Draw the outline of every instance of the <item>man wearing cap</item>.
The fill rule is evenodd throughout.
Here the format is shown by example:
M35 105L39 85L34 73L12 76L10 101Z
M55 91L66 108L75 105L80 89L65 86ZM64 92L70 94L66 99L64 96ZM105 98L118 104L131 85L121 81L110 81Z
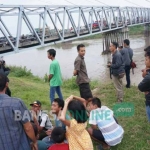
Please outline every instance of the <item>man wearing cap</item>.
M42 110L41 109L41 105L42 105L40 101L37 100L35 101L31 104L29 105L32 107L31 110L32 120L37 126L40 133L39 140L40 140L47 136L46 133L46 131L53 128L52 124L48 115L47 113Z

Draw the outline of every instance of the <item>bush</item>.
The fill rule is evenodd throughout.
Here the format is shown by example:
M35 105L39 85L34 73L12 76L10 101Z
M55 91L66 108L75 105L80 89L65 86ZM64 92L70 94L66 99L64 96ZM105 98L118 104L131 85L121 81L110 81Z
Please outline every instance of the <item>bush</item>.
M10 75L17 77L23 77L28 76L29 77L33 77L33 73L32 75L31 70L27 70L27 69L28 68L24 67L10 66L9 67L11 71L10 70Z
M64 78L63 83L62 87L64 88L71 89L78 89L78 85L76 83L76 79L77 78L73 77L69 79L65 79ZM98 87L99 83L97 80L93 80L90 82L90 86L91 90L92 90Z
M78 85L77 85L75 80L77 79L73 77L69 79L63 79L63 83L62 87L64 88L71 89L78 89Z

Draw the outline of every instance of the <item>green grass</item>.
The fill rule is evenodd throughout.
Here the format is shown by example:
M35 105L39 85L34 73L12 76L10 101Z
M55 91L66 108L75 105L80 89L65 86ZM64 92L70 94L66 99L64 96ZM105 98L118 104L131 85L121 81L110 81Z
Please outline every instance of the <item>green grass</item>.
M150 127L146 117L144 99L144 95L140 92L138 90L136 86L132 86L132 88L130 89L124 89L124 101L133 103L135 107L135 112L134 116L130 117L121 117L117 118L119 122L123 127L125 131L124 137L121 144L111 148L113 150L148 150L150 149L148 143L147 145L147 140L150 140ZM29 73L25 76L23 75L19 77L17 76L19 71L20 72L25 71L20 69L19 69L17 73L13 70L9 77L10 79L10 88L12 92L12 96L15 97L21 98L29 108L29 104L35 100L39 100L41 101L43 105L42 104L43 109L47 109L50 110L49 89L49 84L48 82L44 82L44 79L39 79L41 78L35 77ZM116 99L115 90L112 84L101 84L96 81L92 81L91 84L92 89L98 87L98 91L94 94L97 96L101 99L103 105L105 105L112 109L113 109L113 107L116 103ZM63 82L62 91L64 98L66 98L72 94L75 95L79 95L78 87L76 86L75 82L75 78L71 78L73 79L64 80Z
M144 36L144 26L142 25L136 25L138 26L129 27L129 35L139 35L143 34Z
M143 25L136 25L138 26L129 27L129 36L139 35L143 35L142 34L144 35L144 27ZM92 35L87 37L81 38L79 39L84 40L97 39L98 39L102 38L102 34L95 34L97 35Z

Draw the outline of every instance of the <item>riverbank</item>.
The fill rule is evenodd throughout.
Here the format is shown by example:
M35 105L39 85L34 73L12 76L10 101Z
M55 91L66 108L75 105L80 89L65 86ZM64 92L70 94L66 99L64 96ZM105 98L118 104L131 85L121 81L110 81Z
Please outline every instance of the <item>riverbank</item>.
M110 148L113 150L149 150L149 145L147 144L147 140L150 140L150 137L149 124L147 120L145 112L144 95L140 92L139 91L136 86L132 86L132 88L130 89L124 89L124 101L132 103L134 106L135 111L134 112L134 116L130 117L119 117L118 120L119 122L123 127L125 131L124 137L122 143L117 146ZM38 77L33 76L31 72L26 70L25 68L23 69L15 67L11 67L12 72L11 72L9 76L10 82L10 88L12 92L12 96L15 97L21 98L30 109L29 104L35 100L39 100L41 101L43 105L42 104L43 109L48 109L48 111L50 107L49 94L49 83L44 81L46 80ZM113 109L113 107L116 103L116 97L114 88L112 84L111 83L107 84L103 84L93 81L91 83L92 89L98 88L98 90L96 90L95 96L99 97L102 101L102 105L105 105L112 109ZM62 88L62 90L64 98L66 98L72 94L80 96L79 95L79 93L78 88L75 83L75 79L69 79L64 81Z
M140 25L136 25L138 26L129 27L129 36L142 35L143 37L144 31L144 26ZM82 40L87 40L94 39L98 39L102 38L102 34L95 34L97 35L93 35L86 37L80 39Z

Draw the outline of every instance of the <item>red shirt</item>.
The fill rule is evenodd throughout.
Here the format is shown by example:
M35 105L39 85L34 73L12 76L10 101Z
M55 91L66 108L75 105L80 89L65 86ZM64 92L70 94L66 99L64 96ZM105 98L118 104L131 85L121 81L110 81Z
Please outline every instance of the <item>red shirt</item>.
M48 150L69 150L69 145L65 143L61 144L55 144L51 146Z

